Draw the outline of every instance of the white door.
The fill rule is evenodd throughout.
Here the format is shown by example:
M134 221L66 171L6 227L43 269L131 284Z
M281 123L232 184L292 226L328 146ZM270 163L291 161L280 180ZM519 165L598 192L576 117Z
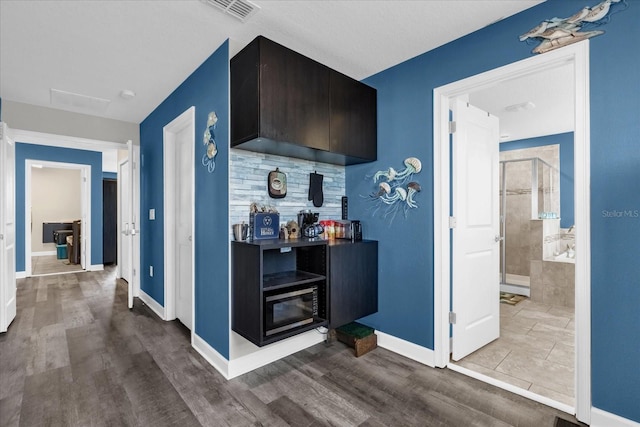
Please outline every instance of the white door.
M456 222L453 232L452 307L456 317L453 327L453 339L452 358L457 361L499 337L499 253L499 125L498 118L457 99L452 114L457 127L453 135L453 212Z
M131 281L130 246L130 224L129 195L130 180L129 173L129 159L119 164L118 178L119 202L119 222L120 238L118 267L120 272L120 277L129 282Z
M139 283L138 265L139 261L139 197L138 193L139 183L139 170L138 166L139 151L138 147L133 146L132 141L128 141L128 160L127 165L129 181L128 207L127 216L130 220L127 235L127 257L130 268L130 280L128 280L128 307L133 308L133 298L138 295Z
M190 127L186 127L175 135L176 172L175 189L175 206L176 232L175 241L177 245L176 252L175 268L176 275L175 279L176 289L176 317L186 326L190 329L192 328L192 270L193 262L192 257L193 233L192 229L193 213L194 173L194 151L193 132Z
M0 151L0 185L1 192L0 199L0 317L0 332L6 332L10 324L16 316L16 288L15 265L15 144L8 134L9 130L5 123L0 123L1 144Z

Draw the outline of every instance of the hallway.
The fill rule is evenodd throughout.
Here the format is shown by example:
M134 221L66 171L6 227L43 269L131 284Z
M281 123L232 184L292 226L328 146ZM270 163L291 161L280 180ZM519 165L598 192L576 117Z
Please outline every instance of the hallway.
M185 426L303 425L376 426L386 425L427 426L489 425L494 426L555 426L557 417L572 419L568 415L448 370L432 369L380 348L360 358L353 357L351 350L339 343L317 345L228 382L190 347L187 330L176 322L163 322L139 301L131 312L126 306L126 283L115 279L115 267L104 271L29 278L18 281L18 315L6 334L0 335L0 426L37 426L41 425L84 426L88 425Z

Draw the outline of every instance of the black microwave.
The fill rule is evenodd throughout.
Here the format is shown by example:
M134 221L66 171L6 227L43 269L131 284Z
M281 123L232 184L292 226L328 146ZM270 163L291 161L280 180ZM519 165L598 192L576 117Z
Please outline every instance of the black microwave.
M263 303L264 323L265 336L269 336L296 328L314 322L314 318L318 316L318 289L315 285L311 286L292 288L287 288L265 294Z

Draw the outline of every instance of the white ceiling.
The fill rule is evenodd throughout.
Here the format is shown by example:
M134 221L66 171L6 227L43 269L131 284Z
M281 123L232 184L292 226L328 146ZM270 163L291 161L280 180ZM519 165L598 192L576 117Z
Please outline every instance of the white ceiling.
M79 107L68 106L63 109L136 123L140 122L228 37L232 56L258 35L263 35L357 79L364 78L479 29L493 22L538 4L543 0L465 0L391 1L380 0L342 1L313 0L301 1L254 0L261 9L244 23L197 0L151 1L147 0L105 1L0 0L0 97L5 100L50 107L50 88L110 100L104 113L95 113ZM124 89L133 90L137 96L129 101L118 95Z
M498 117L500 122L501 143L510 141L569 132L574 130L574 68L572 64L564 65L508 81L487 89L469 94L469 102L473 105ZM514 112L506 111L505 107L524 104L529 102L533 104L533 108L524 109Z

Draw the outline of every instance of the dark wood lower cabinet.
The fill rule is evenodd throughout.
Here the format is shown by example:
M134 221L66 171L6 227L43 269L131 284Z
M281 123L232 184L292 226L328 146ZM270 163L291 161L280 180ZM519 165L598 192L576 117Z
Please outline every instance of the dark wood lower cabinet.
M329 313L329 327L333 329L378 311L378 241L363 241L358 242L340 243L329 246L329 286L330 290Z
M249 242L232 242L232 330L260 347L321 326L338 327L367 315L375 313L378 308L378 243L374 241L354 242L339 240L329 242L315 239L301 239L284 241L272 240ZM297 300L300 292L308 293L309 288L315 289L315 312L312 320L294 327L277 328L277 317L288 317L290 310L296 318L295 310L288 308L284 311L285 304L274 305L274 301L285 301L286 294Z

